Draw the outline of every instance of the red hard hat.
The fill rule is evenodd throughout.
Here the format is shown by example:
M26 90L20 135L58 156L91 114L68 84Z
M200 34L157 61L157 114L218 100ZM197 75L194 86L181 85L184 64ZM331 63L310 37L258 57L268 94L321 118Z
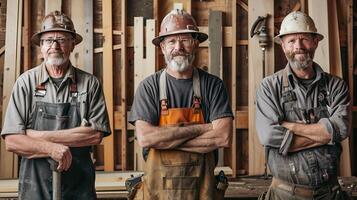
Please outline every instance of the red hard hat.
M208 35L202 32L200 32L194 19L191 15L183 10L176 9L174 10L173 10L164 17L161 24L159 36L154 38L152 41L153 45L159 46L162 39L166 36L185 33L191 33L196 35L196 39L199 40L200 43L204 41L208 38Z
M79 44L82 40L82 36L76 33L72 20L67 16L59 11L55 11L50 13L43 19L41 28L40 32L37 33L33 35L31 39L32 43L33 43L39 46L40 44L40 38L42 33L55 31L66 32L70 33L74 36L75 44Z

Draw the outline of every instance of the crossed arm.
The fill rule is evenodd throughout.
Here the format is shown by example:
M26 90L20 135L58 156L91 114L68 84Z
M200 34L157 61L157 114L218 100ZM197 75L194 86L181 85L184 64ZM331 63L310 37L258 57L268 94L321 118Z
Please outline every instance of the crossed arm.
M190 125L182 127L175 126L169 127L161 127L155 126L149 123L142 120L137 120L135 124L136 128L137 137L139 145L143 147L161 149L173 149L186 151L200 153L206 153L214 150L221 147L229 147L231 142L232 122L232 117L226 117L215 120L211 123Z
M66 170L71 166L72 156L69 147L80 147L94 145L100 143L103 136L101 132L98 132L89 127L76 127L76 128L60 130L56 131L37 131L29 129L26 130L26 134L9 134L5 136L6 147L8 151L10 151L27 158L35 158L50 157L59 163L57 170L61 171Z

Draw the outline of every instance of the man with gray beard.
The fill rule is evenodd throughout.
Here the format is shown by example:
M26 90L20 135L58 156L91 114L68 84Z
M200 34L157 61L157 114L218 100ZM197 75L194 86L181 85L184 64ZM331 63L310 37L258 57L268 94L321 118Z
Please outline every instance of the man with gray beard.
M82 41L82 37L76 33L71 19L58 11L54 11L46 16L42 23L41 31L32 36L32 43L39 46L44 60L40 65L22 74L15 83L9 102L1 135L5 140L7 150L22 156L19 177L19 198L24 200L45 199L52 199L53 194L62 194L61 199L74 199L83 200L96 199L95 185L95 169L90 155L91 145L99 144L104 136L108 136L110 132L109 121L101 85L96 77L73 66L69 60L70 55L76 45ZM61 173L61 186L52 189L52 170Z
M263 79L256 93L256 127L260 141L266 149L267 162L273 177L271 185L266 195L262 195L260 199L272 200L293 199L303 200L312 199L322 199L327 200L336 199L350 199L342 190L337 179L341 150L341 141L348 137L349 111L350 101L348 87L342 79L324 72L320 66L313 61L315 51L323 36L317 32L313 20L303 12L295 11L286 16L281 25L280 34L275 37L275 42L281 45L288 62L285 68Z
M137 88L129 120L136 128L136 136L139 144L143 149L143 156L146 161L145 172L142 183L135 187L136 199L163 199L223 199L224 193L228 183L222 173L218 183L214 176L214 170L217 158L217 149L221 147L229 147L231 142L232 124L233 115L231 109L227 92L222 80L200 69L193 66L196 51L200 43L207 39L207 34L200 32L193 17L183 10L174 10L165 16L162 22L159 36L153 39L153 44L160 47L166 62L167 67L144 79ZM134 196L135 192L130 191L130 196Z

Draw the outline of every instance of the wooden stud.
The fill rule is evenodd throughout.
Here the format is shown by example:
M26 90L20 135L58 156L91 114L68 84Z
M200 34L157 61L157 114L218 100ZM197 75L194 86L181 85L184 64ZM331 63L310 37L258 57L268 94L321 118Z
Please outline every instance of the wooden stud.
M121 30L122 28L121 43L122 46L121 51L121 116L122 120L121 127L122 125L121 132L121 140L122 144L121 149L121 160L122 170L127 170L127 161L126 163L127 157L127 105L126 98L127 76L126 72L127 64L127 57L126 36L126 13L127 15L126 8L126 0L122 0L121 11Z
M155 35L155 20L146 20L146 58L144 58L144 24L143 17L135 17L134 20L134 89L136 90L140 82L146 77L154 73L155 71L155 46L151 42ZM134 164L134 170L143 170L145 166L145 163L142 157L142 148L138 145L135 139L134 146L135 153Z
M24 56L23 71L26 71L32 67L31 60L31 17L31 0L24 0L24 21L23 36Z
M257 36L249 39L249 53L248 51L249 59L249 140L249 175L256 175L264 173L264 162L265 164L264 150L257 136L256 127L255 115L256 101L255 93L258 86L261 80L264 75L262 64L262 51L259 45ZM268 30L274 30L274 0L268 0L264 1L258 0L250 0L248 7L248 27L250 28L258 17L259 16L264 16L268 14L267 24ZM266 51L265 56L266 61L265 66L274 66L274 45L272 41L272 43ZM269 31L269 38L273 38L273 31ZM255 5L261 5L259 6L253 6Z
M104 139L104 171L114 171L114 134L115 134L113 126L114 126L114 116L113 118L114 113L113 106L114 106L113 99L113 48L112 43L113 45L112 26L112 0L103 0L102 3L103 12L102 10L103 35L104 39L103 44L103 84L106 103L107 108L109 116L110 126L112 134Z
M3 87L3 98L2 115L2 119L4 119L7 108L8 103L11 95L13 86L20 72L21 45L22 33L22 9L23 4L22 0L7 1L6 26L6 39L4 67L4 74ZM18 162L17 155L6 151L5 146L4 140L1 140L0 163L0 178L12 178L17 177L17 160Z
M214 11L210 10L209 13L209 26L208 24L209 36L208 40L209 48L209 62L208 71L212 74L223 79L223 60L222 62L223 57L222 40L223 42L222 33L222 15L223 15L222 11ZM218 161L217 165L219 166L223 166L224 164L224 148L220 148L219 150L218 157Z
M75 28L77 33L83 37L83 41L75 47L71 55L71 61L73 65L89 73L93 73L93 14L93 0L77 0L75 1L71 1L71 17Z
M45 3L45 15L49 14L51 12L56 10L61 11L62 11L62 0L46 0Z
M232 10L232 58L231 56L232 62L231 60L232 65L231 84L231 104L234 115L235 114L236 114L237 107L236 109L237 103L236 97L237 93L237 82L236 78L237 72L237 44L236 46L237 40L237 0L232 0L232 6L231 4ZM231 153L232 176L236 178L237 172L237 158L236 160L237 149L236 144L237 144L236 140L237 138L236 123L233 123L233 127Z
M329 73L330 71L330 60L329 39L328 28L329 30L328 17L328 0L309 0L308 3L309 13L310 17L314 20L318 32L324 36L323 40L319 42L319 46L316 50L315 52L314 61L320 65L325 72Z

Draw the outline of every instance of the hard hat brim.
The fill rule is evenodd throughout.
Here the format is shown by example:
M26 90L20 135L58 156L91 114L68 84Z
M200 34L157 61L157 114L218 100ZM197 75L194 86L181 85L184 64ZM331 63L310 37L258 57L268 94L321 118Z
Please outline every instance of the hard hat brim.
M75 45L79 44L83 39L82 36L72 31L66 30L62 28L53 28L51 29L39 32L35 34L31 37L31 42L36 45L39 46L40 46L40 38L43 33L50 32L65 32L73 34L75 36L74 41L75 39Z
M300 32L295 32L280 34L274 37L274 42L278 44L281 44L282 43L282 39L281 39L283 36L293 34L308 33L316 35L319 41L320 41L325 37L322 34L314 32L306 31L307 32L302 31Z
M196 39L201 43L208 39L208 35L205 33L193 30L181 30L173 32L172 32L155 37L152 41L152 43L156 46L160 46L161 40L162 42L162 38L167 37L165 36L173 35L189 33L197 34L197 38Z

